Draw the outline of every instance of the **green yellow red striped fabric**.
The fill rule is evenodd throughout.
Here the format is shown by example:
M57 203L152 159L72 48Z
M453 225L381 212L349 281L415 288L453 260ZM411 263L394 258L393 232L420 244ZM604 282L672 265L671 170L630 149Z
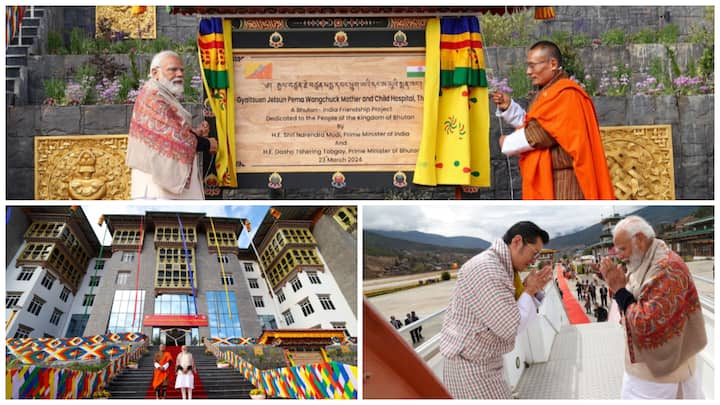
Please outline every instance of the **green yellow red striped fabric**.
M221 18L210 18L201 20L199 26L198 45L202 67L210 89L224 89L229 87L227 63L227 55L225 55L225 47L223 29L223 23Z
M440 59L441 63L440 80L441 87L454 87L465 85L472 87L487 87L487 82L484 57L482 47L483 47L478 19L472 15L467 17L447 18L441 19L440 24L441 33L440 38Z

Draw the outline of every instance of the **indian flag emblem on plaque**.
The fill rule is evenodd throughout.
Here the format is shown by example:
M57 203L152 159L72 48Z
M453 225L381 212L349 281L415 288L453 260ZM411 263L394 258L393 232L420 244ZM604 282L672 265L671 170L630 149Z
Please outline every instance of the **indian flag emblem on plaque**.
M408 78L420 78L424 77L425 73L425 67L424 62L409 62L406 67L406 73Z

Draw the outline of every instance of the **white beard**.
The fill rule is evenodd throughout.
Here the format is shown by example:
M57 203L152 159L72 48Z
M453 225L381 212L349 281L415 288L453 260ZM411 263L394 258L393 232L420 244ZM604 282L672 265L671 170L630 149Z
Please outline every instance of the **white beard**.
M643 254L639 252L638 252L636 248L635 250L631 255L628 262L630 269L634 269L638 268L641 263L643 258Z
M160 75L159 81L161 85L162 85L168 90L172 93L178 98L182 98L184 91L184 86L182 82L174 83L166 78L164 76Z

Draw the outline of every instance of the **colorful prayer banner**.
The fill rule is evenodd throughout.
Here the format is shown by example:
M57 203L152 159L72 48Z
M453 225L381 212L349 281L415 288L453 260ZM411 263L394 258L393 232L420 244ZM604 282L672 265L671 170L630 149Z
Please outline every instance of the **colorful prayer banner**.
M200 21L198 39L198 53L200 61L201 71L207 97L207 101L215 117L215 126L217 134L218 148L215 158L215 167L217 175L217 187L237 187L237 180L235 168L235 133L234 106L227 103L234 100L233 78L232 43L232 30L231 21L218 18L205 18Z
M357 367L336 362L321 363L269 370L260 370L233 352L227 351L223 353L223 357L249 381L256 387L265 391L268 396L293 399L357 399Z

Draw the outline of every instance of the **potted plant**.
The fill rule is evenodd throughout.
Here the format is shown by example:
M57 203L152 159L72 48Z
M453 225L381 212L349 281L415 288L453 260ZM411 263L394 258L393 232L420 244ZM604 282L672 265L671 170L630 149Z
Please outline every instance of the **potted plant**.
M266 395L265 391L259 388L253 388L249 393L250 397L255 400L260 399L265 399Z
M217 364L216 362L217 368L229 368L230 366L230 365L227 360L220 358L221 359L217 359Z
M104 387L100 387L100 389L94 393L93 394L93 399L108 399L111 395Z

